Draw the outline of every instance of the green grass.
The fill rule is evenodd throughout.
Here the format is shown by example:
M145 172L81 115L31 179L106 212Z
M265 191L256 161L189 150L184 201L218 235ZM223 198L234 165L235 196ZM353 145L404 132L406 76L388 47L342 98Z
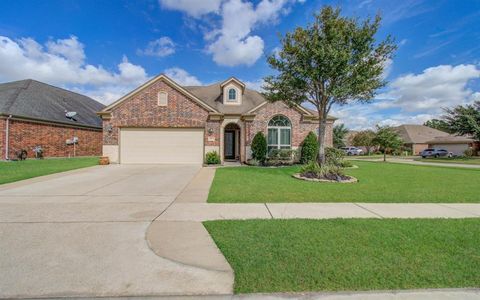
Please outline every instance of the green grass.
M223 202L231 203L276 202L418 202L480 202L479 192L480 186L480 169L466 169L446 167L423 166L377 162L354 161L354 165L359 165L359 169L349 169L345 172L359 179L358 183L350 184L309 182L292 178L291 175L299 171L299 166L279 168L241 167L218 168L208 198L208 202L216 203Z
M0 162L0 184L8 183L26 179L75 169L98 165L98 157L80 157L78 158L65 158L37 160L33 159L22 161Z
M416 161L425 162L448 163L467 164L469 164L480 165L480 158L474 158L462 157L454 158L456 157L451 158L447 158L441 157L443 158L424 158L426 159L421 158L417 158L413 159Z
M234 293L369 290L480 287L480 219L413 219L409 220L389 219L383 220L365 219L333 220L259 220L237 221L210 221L203 223L235 271Z

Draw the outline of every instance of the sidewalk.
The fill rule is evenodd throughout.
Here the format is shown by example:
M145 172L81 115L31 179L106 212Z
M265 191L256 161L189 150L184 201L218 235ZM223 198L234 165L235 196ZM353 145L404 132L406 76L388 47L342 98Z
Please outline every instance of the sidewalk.
M475 169L480 169L480 165L468 164L449 163L433 162L426 162L416 161L412 159L408 158L387 158L387 162L394 163L399 163L415 165L435 166L448 167L462 168ZM383 161L383 158L362 159L348 158L354 161L364 161L379 162Z

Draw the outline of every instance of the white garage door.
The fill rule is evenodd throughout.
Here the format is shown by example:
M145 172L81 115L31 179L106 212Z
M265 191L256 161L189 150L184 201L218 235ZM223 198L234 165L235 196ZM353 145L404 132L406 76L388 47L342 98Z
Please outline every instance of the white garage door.
M468 144L436 144L431 146L434 146L432 147L444 149L448 151L453 153L455 155L463 155L465 150L466 150L469 148Z
M203 129L187 129L167 128L163 129L155 128L122 128L120 132L120 163L131 164L136 163L140 164L144 163L169 164L201 164L203 161L203 139L204 133Z

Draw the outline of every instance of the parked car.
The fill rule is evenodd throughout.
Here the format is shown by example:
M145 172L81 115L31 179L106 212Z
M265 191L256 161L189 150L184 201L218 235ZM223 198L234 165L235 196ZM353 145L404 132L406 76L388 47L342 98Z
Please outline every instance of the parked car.
M363 150L355 147L342 147L341 150L343 150L346 155L359 155L363 154Z
M420 152L420 154L422 158L433 157L437 158L440 157L452 157L453 155L453 153L448 151L444 149L432 148L428 148Z

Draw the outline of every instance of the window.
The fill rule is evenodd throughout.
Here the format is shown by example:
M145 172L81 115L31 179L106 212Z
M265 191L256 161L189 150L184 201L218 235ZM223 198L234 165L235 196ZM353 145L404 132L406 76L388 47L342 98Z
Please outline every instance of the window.
M231 101L236 101L236 90L232 88L230 90L229 88L228 96L228 100Z
M158 91L157 100L157 105L160 106L167 106L168 102L168 93L163 91L159 92Z
M291 124L288 118L284 116L279 115L272 118L268 124L268 136L267 140L268 148L268 152L274 149L291 149Z

